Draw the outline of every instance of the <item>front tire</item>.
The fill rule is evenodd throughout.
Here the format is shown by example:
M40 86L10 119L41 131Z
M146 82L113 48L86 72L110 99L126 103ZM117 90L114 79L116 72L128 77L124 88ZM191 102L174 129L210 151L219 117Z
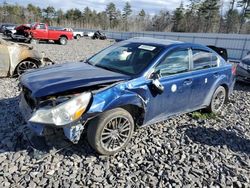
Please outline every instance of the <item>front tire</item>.
M99 153L105 155L112 155L118 152L127 146L127 145L131 139L134 129L134 121L132 117L129 112L121 108L117 108L103 113L99 116L94 119L89 123L87 131L87 136L89 144Z
M33 44L38 44L40 42L38 40L34 39L30 39L30 43Z
M215 91L212 97L210 104L207 109L209 111L207 112L215 113L215 114L221 111L222 108L225 102L226 98L226 91L224 87L223 86L219 86Z

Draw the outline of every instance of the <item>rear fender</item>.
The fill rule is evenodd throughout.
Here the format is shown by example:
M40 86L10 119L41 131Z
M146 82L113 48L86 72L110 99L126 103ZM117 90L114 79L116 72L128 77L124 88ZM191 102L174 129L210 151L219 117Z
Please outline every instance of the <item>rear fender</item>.
M214 93L216 89L220 86L226 87L225 88L227 92L228 95L229 88L230 88L228 84L228 82L229 78L225 75L221 75L214 83L211 89L207 95L204 102L205 106L209 106L212 99Z
M40 62L41 58L41 57L37 51L30 49L26 46L22 46L14 44L15 45L12 45L8 46L9 50L10 58L10 75L14 75L13 74L18 64L21 62L30 59L28 60L32 60L38 63Z

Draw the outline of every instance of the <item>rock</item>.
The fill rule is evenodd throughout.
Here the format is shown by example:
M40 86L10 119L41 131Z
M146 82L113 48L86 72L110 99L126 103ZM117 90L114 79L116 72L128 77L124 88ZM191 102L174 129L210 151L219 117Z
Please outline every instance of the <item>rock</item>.
M9 168L9 173L11 174L17 171L18 170L17 166L12 166L10 167Z
M0 156L0 164L4 161L6 160L6 156Z
M36 174L39 174L39 172L30 172L30 176L33 178L34 178L38 175Z
M55 170L51 170L47 172L47 175L53 176L55 172Z

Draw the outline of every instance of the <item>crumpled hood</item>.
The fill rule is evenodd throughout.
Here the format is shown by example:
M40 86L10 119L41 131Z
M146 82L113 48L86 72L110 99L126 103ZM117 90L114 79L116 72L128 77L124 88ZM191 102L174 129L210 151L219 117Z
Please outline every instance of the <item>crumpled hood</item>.
M125 80L129 79L129 76L117 73L100 68L84 63L67 63L63 64L50 66L28 72L21 76L20 83L31 91L33 97L41 97L51 95L62 92L67 91L74 89L87 87L102 84Z

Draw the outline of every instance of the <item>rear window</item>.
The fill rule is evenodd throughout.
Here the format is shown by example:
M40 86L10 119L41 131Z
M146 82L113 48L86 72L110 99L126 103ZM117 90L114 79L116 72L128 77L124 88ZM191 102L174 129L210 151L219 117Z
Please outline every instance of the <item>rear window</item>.
M192 50L193 54L193 69L196 70L209 68L218 66L217 65L218 57L214 54L210 52L201 50Z

